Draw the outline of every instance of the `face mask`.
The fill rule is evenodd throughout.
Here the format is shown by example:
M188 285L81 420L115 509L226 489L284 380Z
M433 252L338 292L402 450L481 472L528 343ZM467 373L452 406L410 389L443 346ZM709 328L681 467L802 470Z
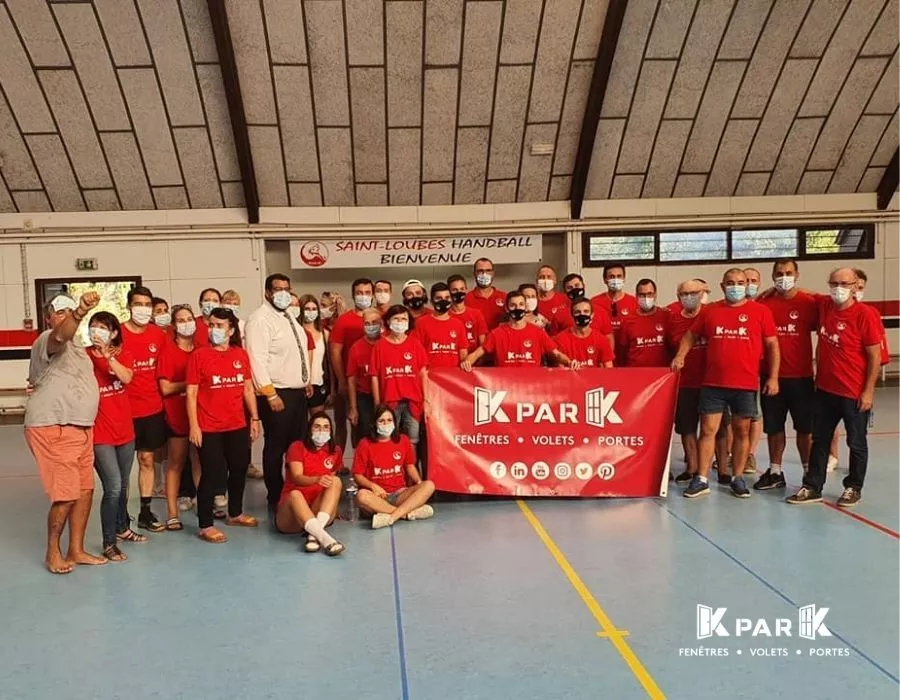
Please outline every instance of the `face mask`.
M312 323L318 318L319 314L318 310L304 310L303 313L304 321L307 323Z
M681 306L688 311L693 311L701 304L701 296L697 294L685 294L680 297Z
M321 447L328 443L331 437L330 432L326 431L312 432L312 441L317 447Z
M784 293L788 292L795 287L795 278L790 276L780 276L775 279L775 286L778 291Z
M726 287L725 292L726 299L731 302L739 302L746 298L746 287L742 285L738 285L734 286L730 286Z
M191 337L195 334L196 330L196 323L193 321L176 323L176 330L178 335L184 337Z
M387 292L375 292L375 299L377 304L383 306L389 304L391 298L391 294Z
M708 292L703 292L701 296L701 304L705 305L709 303L709 296Z
M537 309L538 305L537 299L528 298L525 301L526 310L529 312L533 312Z
M391 321L390 326L391 331L396 334L400 335L406 333L408 329L408 322L404 321Z
M227 330L220 328L209 328L209 338L211 345L218 346L225 344L228 339Z
M378 434L383 437L390 437L393 433L395 428L393 423L382 424L378 423L376 427Z
M585 289L582 287L578 287L576 288L572 288L567 292L567 296L570 300L574 301L581 298L585 297Z
M465 291L457 291L455 292L451 292L451 298L454 304L459 304L463 303L465 299L466 293Z
M613 278L608 280L606 284L610 290L616 292L621 291L624 287L624 279L620 278Z
M91 327L89 331L89 336L91 341L103 345L108 344L110 337L110 331L102 327Z
M425 299L422 297L412 297L405 301L405 305L410 308L416 310L421 309L425 304Z
M300 307L296 306L288 306L287 312L290 317L294 319L299 319L300 315L301 315L301 311Z
M155 325L162 327L168 327L171 323L171 314L167 313L164 313L155 315L153 318Z
M239 316L240 306L232 304L224 304L223 307L224 308L231 311L236 317Z
M381 333L381 326L373 324L364 324L364 330L367 337L371 339L374 339L379 337Z
M525 316L526 311L523 309L513 309L508 311L510 318L514 321L521 321Z
M152 310L147 307L133 307L131 310L131 320L136 324L142 326L147 324L150 322L152 315Z
M830 296L836 304L842 305L850 299L851 292L848 288L840 287L830 288Z
M541 291L548 292L552 291L555 287L555 283L550 279L545 278L537 280L537 286Z
M320 307L320 317L324 320L331 319L334 313L332 307Z
M590 315L584 314L579 314L574 317L575 324L579 327L583 328L589 326L591 322L592 318Z
M212 311L213 310L219 307L218 303L211 301L205 301L201 303L201 309L202 313L205 317L209 317Z
M751 299L755 298L757 296L759 287L755 284L751 283L747 285L746 296Z
M440 314L446 313L450 308L453 303L449 300L436 300L433 304L435 311Z
M354 298L355 307L359 310L364 310L370 308L372 304L372 297L361 295L356 295Z
M855 301L862 302L864 298L864 291L862 290L858 290L854 292Z
M477 286L484 288L491 286L493 279L492 275L488 273L481 273L476 276L476 282Z
M283 311L289 307L291 303L291 296L289 292L284 290L275 292L272 296L272 304L278 309Z
M639 306L642 311L648 311L652 310L656 306L656 302L654 297L639 297L638 302Z

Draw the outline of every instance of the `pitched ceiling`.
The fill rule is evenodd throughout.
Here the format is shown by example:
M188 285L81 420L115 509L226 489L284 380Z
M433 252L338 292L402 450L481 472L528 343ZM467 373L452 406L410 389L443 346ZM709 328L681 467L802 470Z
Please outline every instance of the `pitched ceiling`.
M266 206L402 205L567 200L588 92L608 0L225 0L261 205ZM873 191L898 143L898 0L630 0L612 67L588 177L587 198L705 196ZM206 0L0 0L0 211L59 211L239 207L244 204L239 167ZM553 155L531 155L533 145L552 145Z

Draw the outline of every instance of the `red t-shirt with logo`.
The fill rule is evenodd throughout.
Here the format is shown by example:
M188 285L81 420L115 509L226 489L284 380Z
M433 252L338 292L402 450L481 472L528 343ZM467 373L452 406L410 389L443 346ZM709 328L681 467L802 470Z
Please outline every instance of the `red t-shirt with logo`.
M707 339L707 364L703 382L704 386L753 391L759 391L759 369L764 347L764 338L778 337L772 315L768 308L754 301L749 301L737 306L731 306L721 301L707 306L704 312L699 315L691 329L695 336L701 336Z
M127 395L125 386L112 371L106 358L96 356L88 349L88 355L92 361L94 373L99 389L99 407L93 430L93 444L118 446L130 442L135 436L132 419L130 402ZM119 364L128 369L133 369L133 359L127 350L121 349L116 357Z
M584 337L577 336L572 328L563 331L553 338L561 352L574 361L578 361L592 367L602 367L605 362L613 362L614 356L607 336L591 326L588 336Z
M702 386L707 360L706 352L707 348L707 339L701 336L697 336L691 349L685 358L684 365L680 373L679 384L680 388L696 389ZM670 312L668 328L668 341L673 354L677 351L683 337L694 325L697 320L705 311L706 307L701 306L697 316L689 317L682 316L682 308L679 302L677 310Z
M352 472L363 476L382 488L389 494L407 487L405 475L407 465L416 464L416 455L411 443L405 435L401 435L397 443L391 440L381 441L373 441L368 438L362 439L355 451Z
M168 342L164 348L159 359L158 378L174 383L186 382L188 364L192 353L181 348L174 342ZM163 397L163 401L166 423L176 435L185 436L189 435L189 423L186 408L186 396L184 392Z
M230 347L223 351L208 346L194 350L188 363L186 379L187 385L198 385L197 410L199 426L202 432L225 432L241 429L247 426L244 399L244 381L250 378L249 359L245 349L238 347Z
M563 308L557 311L556 315L550 320L550 325L551 335L557 335L566 330L575 326L574 318L571 312L572 302L567 300L567 305ZM595 329L603 335L608 335L613 334L613 328L608 313L593 304L593 317L591 323L591 327Z
M133 378L126 388L126 392L131 403L131 411L133 418L142 418L160 413L163 409L163 404L157 381L157 372L159 355L167 341L162 330L155 325L147 324L143 333L133 333L123 324L121 328L124 349L127 349L133 360Z
M351 347L359 340L365 337L364 323L361 315L353 310L341 314L335 322L330 335L330 343L342 344L342 366L346 374L348 358Z
M322 488L316 484L303 486L292 480L290 470L288 466L291 462L299 462L303 464L303 476L315 477L333 475L340 470L343 464L343 454L340 447L335 447L333 452L328 449L327 445L319 449L309 450L303 442L298 440L290 444L285 456L284 483L279 500L279 504L284 502L292 491L318 490Z
M375 344L369 342L367 338L356 341L350 350L347 363L347 377L356 377L356 389L358 393L371 394L371 385L369 369L372 352Z
M460 362L460 350L467 348L466 330L461 320L455 315L440 321L433 314L419 319L413 332L413 336L421 342L428 356L428 364L429 368L450 367L457 367Z
M378 378L380 390L380 400L393 408L402 400L409 400L411 414L417 418L421 416L421 410L424 399L420 373L428 364L428 356L420 341L414 336L408 335L403 342L396 344L384 337L375 343L369 362L369 376Z
M556 290L549 298L545 299L538 297L538 304L537 311L549 321L548 331L551 335L555 335L567 328L572 324L567 322L567 317L570 321L572 316L568 312L571 303L566 295Z
M671 361L671 355L668 343L668 336L669 312L663 309L656 308L652 314L644 315L638 313L631 316L622 323L619 332L621 345L626 348L625 367L664 367L669 365Z
M484 345L484 350L494 356L494 365L498 367L540 366L542 358L550 354L557 349L557 345L544 330L532 324L526 323L522 329L514 329L507 325L500 326L489 333Z
M602 293L590 298L595 310L595 315L600 311L605 312L609 318L615 338L615 354L617 366L624 366L627 360L627 348L622 342L619 334L623 321L637 314L639 309L636 297L627 293L619 300L613 301L608 293Z
M820 390L848 398L858 399L864 388L868 365L867 347L882 344L883 329L880 320L870 308L858 302L843 310L837 310L831 298L821 298L818 307L820 323L818 331L816 385Z
M798 291L793 297L788 298L779 294L772 294L759 302L768 308L772 313L778 335L780 354L779 378L805 378L813 376L813 362L812 333L818 329L818 305L816 299L809 295ZM767 376L768 372L767 361L763 358L762 375Z
M209 336L209 327L205 320L205 317L199 314L195 318L196 330L193 338L195 347L205 347L210 345Z
M487 335L488 329L483 314L476 309L466 307L463 312L459 313L451 311L451 314L462 322L466 331L467 349L470 353L479 346L479 337Z
M502 322L505 312L506 293L494 288L489 297L485 297L481 296L477 288L468 292L465 299L466 305L475 309L481 313L489 330L496 328Z

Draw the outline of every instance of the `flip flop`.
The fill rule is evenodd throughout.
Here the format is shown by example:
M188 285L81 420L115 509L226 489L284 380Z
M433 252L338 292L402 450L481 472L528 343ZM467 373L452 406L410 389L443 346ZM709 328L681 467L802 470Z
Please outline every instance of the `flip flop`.
M179 518L176 517L167 519L165 527L166 531L180 531L184 529L182 524Z
M215 530L211 532L204 532L202 531L198 532L198 537L206 542L217 544L220 543L224 543L228 541L227 535L219 531Z
M233 518L227 518L225 522L228 526L247 527L256 527L259 525L259 521L254 517L246 514L242 514Z

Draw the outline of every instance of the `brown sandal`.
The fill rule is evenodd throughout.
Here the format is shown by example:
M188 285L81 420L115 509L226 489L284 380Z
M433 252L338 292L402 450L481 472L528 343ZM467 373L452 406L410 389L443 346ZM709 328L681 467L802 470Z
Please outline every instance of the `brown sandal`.
M116 544L112 544L105 548L103 554L110 562L119 562L127 560L127 556L120 550Z
M225 521L227 525L231 526L246 527L258 527L259 521L254 517L246 514L242 514L233 518L229 518Z
M198 533L198 537L206 542L218 544L227 542L228 540L227 536L223 533L214 529L213 530L204 532L202 530Z

